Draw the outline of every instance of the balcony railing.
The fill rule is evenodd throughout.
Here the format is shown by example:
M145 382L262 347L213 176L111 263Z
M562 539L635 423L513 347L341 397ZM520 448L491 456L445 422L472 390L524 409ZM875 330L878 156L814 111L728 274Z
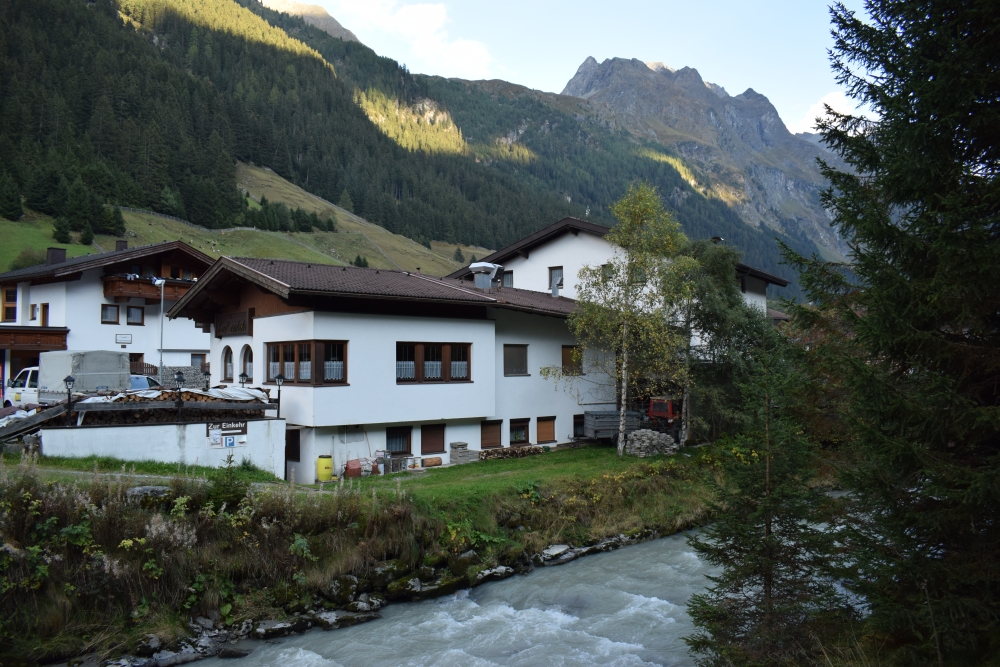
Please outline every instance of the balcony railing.
M130 373L136 375L154 376L159 374L159 368L155 365L139 361L132 361L130 364Z
M125 275L113 275L103 277L104 294L107 299L145 298L151 302L160 300L160 288L153 284L150 277L142 277L130 280ZM166 301L175 301L184 296L194 283L190 281L173 279L166 279L163 295Z

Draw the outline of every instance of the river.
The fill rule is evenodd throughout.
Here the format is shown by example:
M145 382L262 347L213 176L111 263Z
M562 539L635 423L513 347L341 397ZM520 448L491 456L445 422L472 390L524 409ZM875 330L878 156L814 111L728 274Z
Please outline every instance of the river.
M488 666L537 667L664 665L674 667L694 665L681 638L694 630L684 608L690 595L705 588L709 567L697 558L681 534L584 558L561 566L543 569L434 600L391 605L382 610L382 619L362 625L328 632L317 630L258 647L249 657L236 661L215 659L199 663L201 667L394 667L399 666L484 667Z

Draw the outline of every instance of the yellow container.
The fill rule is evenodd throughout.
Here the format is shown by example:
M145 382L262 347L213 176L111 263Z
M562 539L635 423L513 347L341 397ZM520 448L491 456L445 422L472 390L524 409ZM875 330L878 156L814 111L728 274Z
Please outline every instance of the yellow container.
M328 455L321 455L317 458L316 465L316 478L318 482L328 482L332 480L333 474L332 456Z

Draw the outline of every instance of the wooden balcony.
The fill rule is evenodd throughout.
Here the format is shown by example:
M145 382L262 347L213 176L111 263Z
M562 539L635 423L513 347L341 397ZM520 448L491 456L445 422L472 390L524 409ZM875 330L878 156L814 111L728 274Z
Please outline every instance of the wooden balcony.
M7 349L19 351L42 351L67 350L67 336L70 329L63 327L17 326L5 325L0 325L0 349Z
M104 276L103 281L105 298L113 299L116 303L123 303L132 298L143 298L147 304L159 303L160 297L160 288L153 284L149 277L143 277L131 280L122 275ZM164 300L169 301L178 301L193 286L194 282L183 280L167 279L164 288Z

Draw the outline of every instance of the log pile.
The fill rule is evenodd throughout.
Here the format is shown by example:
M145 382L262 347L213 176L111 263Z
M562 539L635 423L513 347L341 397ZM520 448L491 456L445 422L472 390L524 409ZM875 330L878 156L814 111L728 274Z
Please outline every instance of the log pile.
M479 457L480 460L521 458L544 453L544 448L537 446L524 446L520 447L505 447L492 449L480 450Z

